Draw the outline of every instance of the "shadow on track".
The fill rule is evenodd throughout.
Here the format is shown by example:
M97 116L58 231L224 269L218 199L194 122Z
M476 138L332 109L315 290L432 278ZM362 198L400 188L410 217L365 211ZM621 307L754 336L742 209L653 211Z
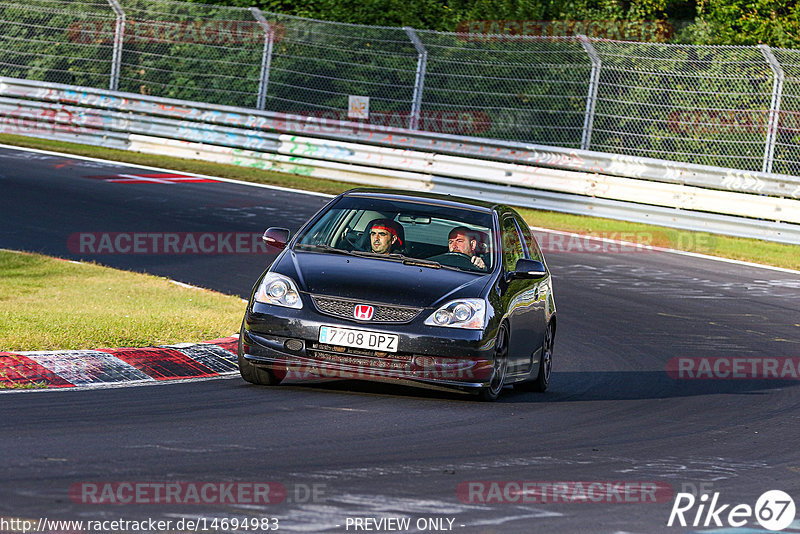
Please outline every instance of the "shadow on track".
M662 399L726 394L731 395L765 395L772 391L800 385L800 380L752 379L703 379L681 380L671 378L664 372L613 371L603 372L563 372L555 374L549 390L545 394L520 391L507 386L497 403L541 403ZM277 387L339 395L343 394L385 396L435 400L478 401L476 395L466 392L432 389L421 386L352 380L331 380L327 381L302 382L296 381L284 383ZM247 387L259 388L248 384Z
M653 371L648 372L636 371L593 371L591 372L568 372L554 373L551 387L545 395L516 393L503 397L516 402L565 402L664 399L710 395L764 395L772 391L800 385L800 380L755 379L673 379L666 372Z

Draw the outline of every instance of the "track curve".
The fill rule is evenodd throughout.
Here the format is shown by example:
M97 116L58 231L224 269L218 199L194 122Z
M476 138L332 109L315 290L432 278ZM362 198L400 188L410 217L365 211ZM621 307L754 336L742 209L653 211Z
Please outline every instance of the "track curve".
M688 530L666 526L674 498L653 503L579 502L522 502L513 491L494 503L463 492L464 484L498 481L557 482L653 481L677 491L696 489L720 493L723 502L753 504L765 490L780 489L800 499L800 440L798 380L675 380L666 369L675 358L800 358L800 281L797 274L658 252L642 253L565 253L549 255L559 310L552 391L542 395L509 391L496 405L477 404L455 394L385 385L335 382L258 388L235 378L171 385L74 392L25 392L2 394L0 516L94 520L108 518L279 517L281 531L346 532L348 518L410 518L412 527L419 518L453 519L452 530L467 532L671 532ZM166 233L199 232L259 233L272 224L295 229L325 202L325 197L224 182L188 183L109 182L97 176L137 175L155 172L129 166L0 147L0 247L33 251L147 272L246 297L252 283L272 257L264 254L78 254L68 246L75 233L130 232ZM274 482L286 488L287 497L278 503L92 505L70 497L70 487L100 481Z

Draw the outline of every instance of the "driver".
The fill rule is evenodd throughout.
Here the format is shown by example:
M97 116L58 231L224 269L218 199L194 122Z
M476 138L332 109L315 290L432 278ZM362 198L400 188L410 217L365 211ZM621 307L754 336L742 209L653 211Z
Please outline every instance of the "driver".
M470 259L471 263L481 270L486 270L486 265L484 261L476 252L478 242L475 233L463 226L459 226L450 231L448 237L448 243L449 251L455 253L459 253L467 255Z
M402 237L401 239L402 230L396 222L390 219L383 218L374 220L370 224L369 236L372 252L379 254L390 254L394 248L402 246Z

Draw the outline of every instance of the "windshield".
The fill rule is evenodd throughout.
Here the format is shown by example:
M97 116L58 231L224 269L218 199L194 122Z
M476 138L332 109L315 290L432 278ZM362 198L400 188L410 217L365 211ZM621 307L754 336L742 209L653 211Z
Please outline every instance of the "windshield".
M496 261L492 215L485 211L446 207L422 203L348 196L342 198L299 236L296 247L300 249L345 253L405 261L422 260L420 264L435 267L445 267L478 273L491 271Z

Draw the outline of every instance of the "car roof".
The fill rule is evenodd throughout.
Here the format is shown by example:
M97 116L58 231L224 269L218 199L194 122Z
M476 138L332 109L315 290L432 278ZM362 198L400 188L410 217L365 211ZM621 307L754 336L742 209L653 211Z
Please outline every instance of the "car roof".
M476 208L491 211L507 206L494 202L467 198L453 195L401 190L395 189L369 188L356 188L347 191L342 195L349 196L365 196L373 198L387 198L399 200L419 200L434 204L465 208Z

